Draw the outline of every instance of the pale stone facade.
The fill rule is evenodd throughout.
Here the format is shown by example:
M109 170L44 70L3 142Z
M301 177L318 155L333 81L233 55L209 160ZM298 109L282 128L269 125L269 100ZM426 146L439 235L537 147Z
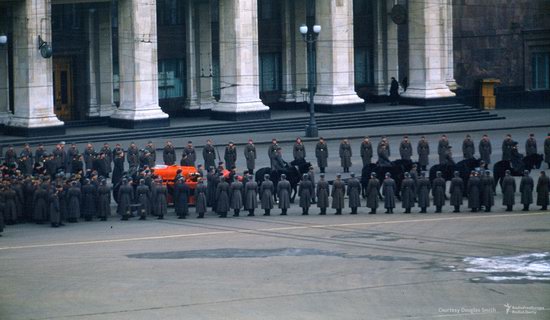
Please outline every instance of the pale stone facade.
M161 2L174 4L173 15L157 23L157 2L153 0L117 0L117 10L113 11L107 1L74 1L83 29L85 67L85 86L79 98L84 105L81 119L109 116L111 125L127 127L169 125L169 115L162 110L158 102L165 98L159 95L159 69L161 57L158 44L157 25L171 19L180 24L185 40L181 50L185 60L168 61L173 64L181 63L182 67L165 71L164 90L171 90L181 83L182 87L176 110L209 112L212 117L235 120L270 116L270 103L261 99L261 81L272 81L270 97L278 103L297 104L307 101L302 91L307 85L306 46L297 28L307 21L307 0L278 0L270 2L259 0L186 0ZM0 8L8 8L12 15L3 17L10 20L11 55L6 45L0 45L0 122L16 129L57 128L64 126L54 112L54 86L52 59L41 58L37 45L38 35L52 44L52 16L61 4L70 5L71 1L22 0L14 2L0 2ZM403 96L414 99L428 99L452 97L454 93L448 89L454 86L452 36L452 9L450 0L424 1L408 1L409 59L409 88ZM316 0L313 21L323 27L316 45L317 92L314 100L321 110L347 110L351 106L363 106L365 101L356 94L354 43L354 0ZM397 27L388 16L395 2L391 0L374 0L373 5L373 21L360 21L373 27L372 83L368 94L382 96L387 94L391 77L399 73ZM278 34L280 51L269 52L269 60L263 60L258 28L267 18L280 22L280 29L269 31ZM13 80L11 84L8 75L11 71ZM12 59L12 71L7 57ZM266 77L264 72L274 72Z

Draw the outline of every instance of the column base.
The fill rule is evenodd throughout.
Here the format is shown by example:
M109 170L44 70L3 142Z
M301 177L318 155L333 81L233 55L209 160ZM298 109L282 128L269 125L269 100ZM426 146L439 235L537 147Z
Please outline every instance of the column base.
M99 108L99 117L109 117L114 114L116 110L116 106L113 104L107 104L105 105L101 105Z
M444 86L437 88L428 89L424 88L416 88L410 87L406 89L408 90L401 95L399 100L401 104L405 104L425 106L452 104L457 103L457 99L455 93L451 92L448 87L444 85Z
M365 103L363 99L359 98L354 92L353 94L337 95L324 95L320 94L316 95L314 99L315 105L315 110L319 112L334 113L356 112L360 111L364 111L365 107Z
M109 120L109 125L113 127L132 129L147 128L166 127L170 126L169 114L163 113L159 105L155 104L145 107L141 107L138 109L126 109L122 107L118 108Z
M271 117L270 108L266 106L260 101L256 102L245 102L241 103L227 102L220 102L215 105L211 112L211 119L217 120L236 121L250 120L263 119L270 119Z
M151 128L170 127L170 119L168 118L147 119L141 120L132 120L115 118L111 117L109 120L109 126L113 127L129 129L142 129Z

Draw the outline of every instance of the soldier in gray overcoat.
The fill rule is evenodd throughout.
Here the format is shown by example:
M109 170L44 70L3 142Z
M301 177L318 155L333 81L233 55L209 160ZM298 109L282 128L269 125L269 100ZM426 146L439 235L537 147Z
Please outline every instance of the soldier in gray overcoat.
M195 210L197 214L199 219L202 219L207 210L207 187L204 183L204 179L202 178L198 178L197 183L195 190Z
M257 154L255 146L252 139L248 139L248 143L244 148L244 155L246 160L246 164L249 174L253 174L255 167L255 163L257 156Z
M451 181L450 188L450 204L454 207L454 211L452 211L456 213L460 212L460 207L463 203L464 188L464 184L463 180L460 176L460 174L458 171L454 171L454 176Z
M236 147L232 141L230 141L228 145L225 149L224 158L226 165L226 169L231 170L236 167L237 155L237 149Z
M356 178L354 173L350 173L350 178L347 183L347 187L348 203L349 207L351 210L351 214L357 214L358 207L361 207L361 185L358 179Z
M195 166L196 160L196 151L194 147L193 146L192 141L188 141L188 142L187 146L183 149L183 152L186 156L187 160L190 164L190 166Z
M98 217L102 221L106 221L111 214L111 210L110 206L111 202L111 188L107 185L107 181L108 180L104 179L100 181L100 185L97 190L98 198Z
M437 213L441 213L442 212L442 208L445 204L445 200L446 196L445 194L446 188L446 182L444 178L443 179L442 174L440 171L436 172L436 177L433 181L432 184L432 191L433 201L436 208L435 212Z
M533 133L530 133L528 139L527 139L525 144L526 156L537 154L537 143Z
M243 190L244 186L242 182L235 178L233 182L230 185L230 198L231 202L230 204L230 208L233 209L234 214L233 215L234 217L238 217L240 213L240 211L243 207Z
M320 170L321 173L324 173L327 166L328 154L328 147L326 143L322 137L321 137L318 142L316 146L316 155L318 166Z
M161 178L155 182L156 187L155 188L155 192L156 194L154 198L154 205L156 208L156 212L158 216L157 220L162 220L167 213L167 209L168 205L167 200L168 190L167 192L167 187L164 183L163 185Z
M427 179L426 174L424 171L422 171L419 178L417 182L417 193L418 205L421 209L420 213L427 213L427 209L430 205L430 197L429 197L431 185L429 179Z
M549 170L550 168L550 133L548 133L548 135L544 141L544 158L546 163L547 163Z
M85 221L92 221L93 216L96 212L96 186L92 185L89 179L86 179L81 189L82 199L81 197L82 202L81 209L82 216L84 217Z
M503 199L502 202L505 207L506 205L506 211L508 212L512 211L513 205L515 204L515 200L516 184L515 179L511 176L511 172L508 170L506 170L505 176L502 180L502 184L501 186L503 195Z
M476 171L472 171L467 185L468 197L468 206L472 212L476 212L480 209L481 205L480 201L481 195L481 181Z
M220 176L216 191L216 213L218 213L220 218L227 218L227 213L230 209L229 186L224 177Z
M213 167L208 168L207 178L206 176L207 184L207 203L209 207L215 208L216 191L218 182L219 181L218 176Z
M530 177L529 172L528 170L524 170L524 175L521 180L520 184L521 202L523 205L523 211L529 211L529 207L533 202L533 198L534 182L532 178Z
M139 185L136 189L136 203L140 204L139 211L139 216L140 216L139 220L145 220L147 215L150 214L151 206L151 194L149 186L146 185L144 179L139 179Z
M188 206L188 201L190 190L189 186L186 183L184 178L180 176L174 185L174 203L176 215L178 216L178 219L186 219L189 211Z
M345 173L349 172L349 169L352 165L351 159L352 155L352 150L350 145L347 139L344 139L341 143L339 149L339 154L341 162L341 165Z
M502 144L502 160L509 161L513 160L512 159L512 149L515 145L511 135L507 134Z
M67 192L67 203L68 213L67 211L68 222L75 223L80 215L81 191L77 185L77 181L73 181L70 187ZM120 190L119 193L120 196ZM35 194L36 196L36 191ZM35 203L36 206L36 202Z
M54 191L50 194L49 199L49 205L50 221L51 227L52 227L56 228L60 226L61 222L60 206L59 197L59 191L58 189L54 189Z
M447 152L449 148L449 142L447 136L444 134L443 134L440 139L438 143L438 147L439 163L441 164L445 164L447 159Z
M360 155L362 159L363 165L363 167L372 162L373 153L372 144L369 139L368 135L367 137L365 137L361 144L360 149Z
M4 218L7 224L11 225L16 223L18 216L17 218L16 192L10 185L11 181L5 180L3 183L5 188L2 193L2 196L4 204ZM46 194L47 197L50 196Z
M479 151L481 159L482 160L487 164L491 164L492 145L489 139L488 135L484 134L481 139L479 143Z
M541 210L547 210L550 201L549 197L550 185L550 179L546 174L544 171L541 171L539 177L537 181L537 185L536 189L537 193L537 205L541 206Z
M244 209L248 211L250 213L246 216L254 216L254 212L258 205L258 199L257 195L258 189L258 185L254 180L253 176L249 174L248 179L248 180L245 185L244 189L245 197L244 205Z
M286 175L285 174L281 174L280 179L281 179L277 184L277 194L279 202L278 206L282 211L281 215L287 215L287 211L290 207L290 201L291 187L290 182L286 179Z
M405 209L404 213L411 213L411 207L412 209L415 205L415 193L414 195L415 186L414 181L410 178L410 174L409 172L405 172L405 177L402 182L400 191L401 193L402 204L402 208Z
M175 164L176 160L176 152L174 147L171 141L167 141L165 146L163 150L163 160L165 165L169 165L170 166Z
M122 216L122 220L128 220L131 214L131 205L134 198L134 190L129 180L123 177L122 184L118 191L118 206L117 210L118 214ZM71 189L68 191L71 192Z
M376 214L376 211L378 207L378 202L379 198L383 198L382 197L380 193L380 183L376 176L376 172L372 172L369 180L367 186L366 194L367 200L367 207L371 209L370 214Z
M484 207L486 212L490 212L491 208L494 204L494 179L491 175L491 170L486 170L484 175L480 179L481 186L480 199L480 205Z
M320 174L320 178L316 186L317 206L320 210L320 215L326 215L326 210L329 206L329 183L325 180L325 176L324 174Z
M341 174L336 174L336 178L333 182L332 191L331 190L332 202L332 208L337 210L336 211L336 215L341 215L342 213L342 209L344 208L345 188L345 184L341 179Z
M315 172L313 166L310 166L307 174L308 174L309 181L311 182L311 190L310 192L312 200L312 204L315 204L316 202L315 186L316 186L315 176Z
M397 190L397 186L394 179L391 178L391 174L386 172L384 181L382 187L382 193L384 197L384 206L386 209L386 213L392 214L395 207L395 199Z
M203 148L202 153L204 161L204 166L208 171L210 167L214 167L215 169L216 151L212 144L212 140L208 139L206 144Z
M429 157L430 149L429 144L425 137L421 135L421 138L418 143L417 148L418 158L419 156L418 163L419 165L421 170L425 171L426 170L429 163Z
M474 158L475 151L475 147L470 135L468 134L467 133L466 137L463 142L462 146L462 150L464 159L470 159Z
M299 205L302 209L302 215L308 215L308 212L311 205L311 196L312 184L307 174L304 174L300 183L299 184L298 195L299 193L300 199Z
M410 161L412 156L412 146L410 141L409 140L408 136L404 136L402 141L401 141L399 149L400 153L401 159L404 160Z
M273 160L277 155L277 150L280 148L276 139L274 138L273 137L271 145L268 148L268 156L270 160L270 167L273 167Z
M274 190L274 185L270 178L270 174L264 174L264 180L260 186L261 207L264 211L264 216L269 216L271 211L274 207L274 196L273 198Z
M306 154L306 150L301 138L298 137L293 147L293 154L294 160L305 160Z

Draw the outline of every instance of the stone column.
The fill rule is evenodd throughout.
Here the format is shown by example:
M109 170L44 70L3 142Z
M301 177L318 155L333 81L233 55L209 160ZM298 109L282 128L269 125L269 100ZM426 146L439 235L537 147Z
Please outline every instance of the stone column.
M456 81L454 77L454 62L453 39L453 9L452 0L447 0L444 8L446 12L445 28L446 50L447 61L446 76L446 83L450 90L457 90L457 85Z
M87 24L88 42L88 64L89 86L89 108L87 112L88 117L99 117L99 105L98 101L99 91L98 58L98 44L97 39L99 35L98 31L96 28L96 8L92 8L88 10Z
M199 54L198 53L199 83L198 89L200 108L202 110L211 110L216 101L213 96L212 67L212 32L211 25L212 21L211 16L211 7L209 2L195 2L195 15L197 22L195 25L195 33L199 35L195 37L196 43L197 41Z
M369 92L375 96L386 97L389 93L389 88L391 81L391 76L398 78L398 29L396 24L392 22L389 16L394 0L379 0L374 2L374 31L375 37L374 50L374 84Z
M38 35L44 40L51 44L51 8L49 0L36 0L34 1L22 1L14 3L13 53L14 75L14 113L5 130L7 134L31 136L38 136L58 134L64 134L64 123L57 118L54 112L53 97L53 81L52 58L46 59L42 57L38 48Z
M11 113L9 111L9 78L8 55L8 44L0 44L0 124L7 124L10 118ZM1 18L4 19L4 17Z
M158 103L158 75L157 42L156 0L119 0L119 53L120 59L119 63L120 83L120 106L111 117L110 122L112 126L128 128L138 128L169 126L168 114L163 113Z
M259 67L258 42L257 0L220 0L220 42L221 98L212 111L212 117L216 119L232 120L262 118L270 118L269 107L263 105L259 97Z
M99 26L98 41L99 50L98 54L100 67L98 71L99 77L99 117L107 117L112 115L115 111L116 107L113 100L113 66L112 43L112 33L110 8L109 6L105 6L98 9L98 17L97 17Z
M354 86L354 52L353 29L353 0L318 0L316 4L316 21L322 28L317 45L317 92L315 98L316 108L321 111L337 112L359 110L364 110L364 101L357 96Z
M402 96L402 102L418 104L429 104L441 102L447 98L455 96L449 89L446 84L446 73L444 69L448 67L447 62L441 58L448 54L442 30L446 23L447 16L442 16L440 7L446 5L446 0L429 1L425 0L409 1L409 67L409 86L406 92Z
M198 92L200 91L199 74L197 70L198 65L197 42L200 36L200 30L196 30L198 25L196 19L198 19L195 9L196 3L188 0L185 8L186 50L186 96L185 109L194 110L199 109Z
M299 1L289 0L284 0L282 3L283 23L283 38L282 61L283 74L282 81L282 87L283 91L281 95L281 102L293 103L299 100L303 101L300 94L300 90L297 86L297 49L297 45L302 43L301 36L298 31L299 25L295 17L301 17L306 14L298 9L303 9L303 5L299 7ZM305 47L300 52L305 52Z

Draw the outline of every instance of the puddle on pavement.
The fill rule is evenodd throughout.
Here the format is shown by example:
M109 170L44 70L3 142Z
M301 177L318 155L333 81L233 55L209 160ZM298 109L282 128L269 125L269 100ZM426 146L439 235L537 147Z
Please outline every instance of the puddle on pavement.
M396 236L389 232L359 232L355 233L348 233L335 235L330 238L339 239L373 239L377 241L389 241L387 242L398 241L402 239L402 238Z
M536 228L534 229L525 229L526 232L550 232L550 229Z
M375 261L416 261L417 259L409 257L376 255L353 255L339 252L315 249L303 248L287 248L265 249L249 249L227 248L220 249L198 250L143 253L126 255L130 258L143 259L216 259L239 258L257 258L280 257L326 256L353 259L367 259Z
M486 276L472 278L470 281L479 283L481 282L522 284L536 282L550 282L550 252L543 253L533 253L510 256L474 257L467 257L462 260L467 266L463 268L454 268L455 271L462 271L474 273L482 273Z

